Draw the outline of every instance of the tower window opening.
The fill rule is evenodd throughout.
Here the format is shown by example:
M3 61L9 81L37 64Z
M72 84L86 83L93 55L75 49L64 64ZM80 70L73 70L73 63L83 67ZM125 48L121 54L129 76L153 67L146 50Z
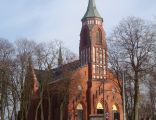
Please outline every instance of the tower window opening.
M102 76L103 72L103 68L104 67L100 66L100 73Z
M96 21L96 25L98 23L97 19Z
M99 74L99 66L96 66L95 69L96 74Z
M100 30L99 29L96 33L96 36L97 44L102 44L102 35Z

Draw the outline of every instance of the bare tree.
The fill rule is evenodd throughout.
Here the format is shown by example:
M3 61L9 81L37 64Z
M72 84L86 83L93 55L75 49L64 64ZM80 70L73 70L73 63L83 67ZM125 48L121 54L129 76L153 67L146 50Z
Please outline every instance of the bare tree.
M147 118L151 118L149 119L155 120L156 118L156 112L155 114L156 108L156 73L155 69L154 69L150 71L146 78L144 82L145 90L143 95L142 95L144 99L144 100L141 105L144 106L144 110L142 109L141 108L141 113L143 113L143 115Z
M116 46L115 45L114 41L110 41L112 40L108 38L109 48L110 48L109 51L109 60L110 66L109 66L111 70L114 74L116 78L115 80L113 79L114 84L115 84L118 89L118 91L122 97L122 102L124 98L123 97L123 84L121 83L123 83L122 79L123 81L123 76L124 74L125 83L124 87L126 87L125 92L126 90L125 101L126 104L125 104L127 112L127 118L130 119L131 119L132 113L133 113L134 101L134 86L133 88L134 84L134 81L132 79L130 74L128 74L132 72L128 69L128 65L123 62L124 61L124 57L122 53L121 51L120 53L120 47Z
M28 85L25 86L26 83L27 85L26 74L28 74L27 70L29 63L29 59L31 58L33 64L33 59L34 49L36 45L36 43L34 41L24 38L21 39L18 39L16 42L16 54L17 70L18 78L16 80L18 81L19 85L20 86L16 86L18 90L20 96L19 100L20 106L20 119L25 120L27 116L28 108L28 104L29 104L27 99L25 99L28 93L29 94L30 94L28 90L30 89L30 86ZM26 88L27 87L29 88Z
M14 48L13 46L8 40L4 39L1 38L0 41L0 119L3 120L6 118L9 119L11 119L11 114L13 110L11 109L9 109L11 103L12 97L11 93L10 92L12 88L11 79L13 65L13 60L11 59L14 53Z
M151 23L148 23L143 20L139 18L133 17L128 17L120 22L120 23L114 30L112 35L111 36L111 40L120 48L118 52L122 54L122 62L127 66L131 80L134 81L134 101L133 114L131 119L136 120L140 119L139 118L139 114L140 88L139 90L140 83L146 73L147 70L151 67L150 62L150 58L152 58L152 54L155 43L155 32Z

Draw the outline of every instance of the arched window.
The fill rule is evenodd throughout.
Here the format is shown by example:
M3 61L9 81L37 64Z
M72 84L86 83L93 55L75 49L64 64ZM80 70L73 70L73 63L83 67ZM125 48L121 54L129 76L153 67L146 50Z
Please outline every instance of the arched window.
M115 105L113 105L112 108L113 111L117 111L117 106Z
M83 110L83 108L81 104L79 103L77 106L77 110Z
M118 111L118 107L114 104L112 107L113 119L114 120L120 120L120 113Z
M104 113L104 109L101 103L98 103L97 106L97 114L103 114Z
M77 120L83 120L83 108L82 104L79 103L76 108L77 112Z
M102 44L102 34L100 28L96 33L96 40L97 44Z

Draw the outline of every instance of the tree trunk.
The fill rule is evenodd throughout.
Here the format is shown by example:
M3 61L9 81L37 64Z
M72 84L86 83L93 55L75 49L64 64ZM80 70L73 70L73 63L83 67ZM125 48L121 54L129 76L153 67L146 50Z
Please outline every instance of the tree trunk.
M135 89L134 103L134 120L139 120L139 83L138 74L136 71L135 76L135 86L134 91Z
M48 116L48 120L51 120L51 102L49 88L48 91L48 104L49 102L48 107L48 114L49 112Z
M63 120L63 101L60 106L60 120Z

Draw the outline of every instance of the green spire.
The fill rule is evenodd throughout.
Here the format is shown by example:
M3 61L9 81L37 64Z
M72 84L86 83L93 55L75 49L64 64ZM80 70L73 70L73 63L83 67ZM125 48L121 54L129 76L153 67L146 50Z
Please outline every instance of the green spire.
M95 17L102 18L99 13L96 7L95 0L89 0L88 7L86 12L83 18L81 19L84 19L88 17Z

